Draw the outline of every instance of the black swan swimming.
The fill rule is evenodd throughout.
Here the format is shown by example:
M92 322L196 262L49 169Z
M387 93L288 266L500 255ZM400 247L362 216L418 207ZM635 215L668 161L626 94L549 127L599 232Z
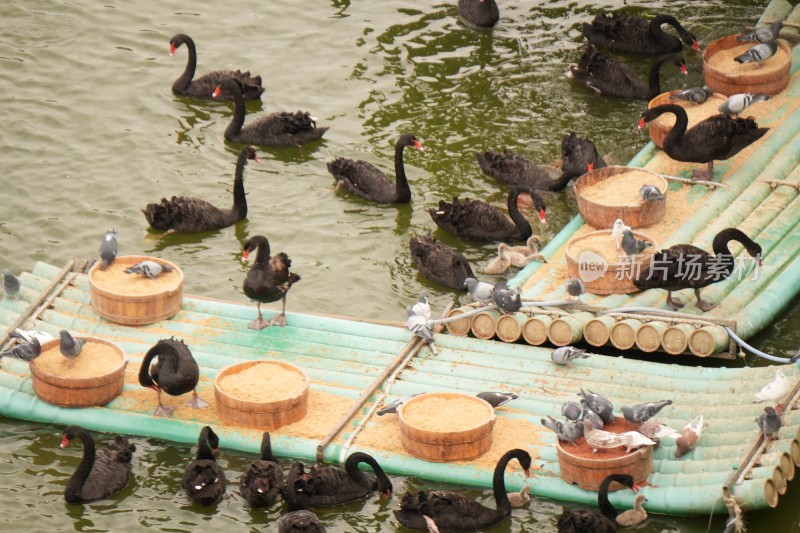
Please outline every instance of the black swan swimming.
M567 176L574 178L579 177L585 173L594 170L606 167L606 163L591 140L578 137L575 132L571 132L562 137L561 147L562 169L562 180Z
M226 489L227 481L223 470L217 463L213 452L218 448L219 440L217 436L209 426L204 426L199 434L197 457L186 466L181 482L181 486L192 500L201 505L207 506L212 504L222 497Z
M244 100L238 83L231 78L225 77L216 86L212 93L216 98L225 91L232 93L235 106L234 115L224 134L225 139L232 142L269 146L296 146L319 139L330 128L326 127L316 128L316 120L307 112L277 112L261 117L244 127L246 110Z
M364 498L373 491L378 491L383 495L390 495L393 488L391 482L375 459L369 455L362 452L356 452L348 456L343 469L332 465L312 466L307 471L302 463L296 462L291 465L282 494L290 510L302 509L308 507L327 507ZM362 463L368 464L375 474L362 471L357 466Z
M60 447L65 448L73 438L80 438L83 444L83 457L76 470L70 478L64 492L65 502L75 504L83 504L103 499L119 491L128 483L132 471L131 459L136 447L124 437L116 436L114 441L105 444L97 450L91 436L83 427L73 425L68 427L64 430Z
M172 56L181 45L186 44L188 49L188 60L184 72L175 81L172 86L173 93L177 95L186 96L203 99L212 99L213 90L223 77L230 77L238 81L244 100L259 99L264 90L260 76L251 76L249 71L241 72L242 71L220 70L211 72L193 80L196 68L196 47L194 41L186 34L176 34L170 40L170 55ZM234 97L230 92L226 92L217 99L224 100L230 100Z
M673 299L670 292L688 288L694 289L698 308L704 311L712 310L716 305L701 299L700 289L714 283L727 279L734 271L734 258L728 247L728 243L733 240L742 244L746 250L755 259L757 266L761 265L762 247L737 228L728 228L721 231L715 236L712 246L715 256L691 244L679 244L659 251L652 256L652 263L643 265L637 279L633 280L635 286L641 290L656 288L668 290L666 303L676 310L683 307L682 303Z
M247 204L243 181L243 169L249 159L259 161L254 145L241 149L237 160L233 190L233 206L229 209L222 209L205 200L199 198L182 196L174 196L169 200L162 198L160 204L150 203L142 210L149 225L154 229L167 232L177 232L190 233L223 228L231 225L245 218L247 214Z
M642 114L638 128L643 128L645 124L665 113L673 113L675 117L675 124L664 138L662 145L666 154L673 159L684 162L707 163L707 169L695 169L691 172L695 178L709 180L713 179L713 161L728 159L763 136L770 128L760 128L752 117L734 119L724 114L714 115L698 123L688 130L688 115L683 107L671 103L650 108Z
M598 502L601 512L584 509L566 511L559 518L557 523L558 533L611 533L617 531L617 525L616 518L619 513L608 500L608 490L611 483L615 481L633 490L637 490L632 476L625 474L612 474L603 479L599 487Z
M162 405L160 396L162 391L172 396L177 396L193 391L192 399L187 402L189 406L196 408L208 408L209 404L198 397L196 390L199 379L199 367L187 345L183 341L173 338L159 340L144 356L140 367L138 379L141 386L154 389L158 394L158 405L154 412L155 416L171 417L175 408ZM158 358L156 364L151 364L154 358Z
M403 149L407 146L411 146L420 151L425 151L414 134L404 134L398 140L395 147L395 164L396 182L392 181L380 170L369 162L344 158L339 158L327 163L328 170L337 181L337 188L342 187L351 193L368 200L383 204L400 203L409 203L411 198L411 191L407 181L403 159Z
M533 234L531 225L520 211L517 205L517 200L520 194L525 193L531 196L534 206L538 212L541 223L546 223L546 206L543 199L535 191L518 188L512 188L509 193L507 202L508 217L498 208L479 200L468 199L460 200L457 196L451 203L440 200L438 209L430 208L429 213L436 224L444 230L464 238L488 241L524 241Z
M427 278L453 289L464 290L464 280L475 276L471 267L465 256L441 242L436 240L429 235L424 235L417 237L412 237L409 244L412 256L421 274Z
M291 265L291 260L286 253L280 252L274 256L270 256L270 247L268 239L264 236L258 235L247 239L243 249L243 262L246 262L251 252L256 249L256 257L253 265L249 271L243 284L243 290L246 296L258 302L258 318L249 324L249 328L259 330L272 325L286 326L285 314L286 296L292 285L301 279L298 274L288 272ZM269 303L282 300L282 311L268 322L263 319L260 307L262 303Z
M482 153L476 153L476 158L480 167L483 172L498 181L516 187L544 190L555 192L563 190L570 181L571 176L563 174L559 177L553 177L544 169L531 160L508 151L498 152L489 150Z
M570 65L570 76L589 88L600 94L629 98L649 100L661 94L660 79L660 66L668 62L673 64L684 74L688 73L684 59L676 54L668 54L660 56L651 67L647 83L643 81L635 71L626 64L598 52L593 46L589 45L581 58L578 66Z
M280 493L284 483L283 473L280 467L276 462L272 454L270 433L265 431L262 436L260 459L251 462L243 474L239 482L240 493L251 507L265 507L271 505Z
M588 41L594 45L602 46L612 51L625 53L658 55L670 53L681 52L684 43L695 51L699 51L699 46L695 37L678 22L673 16L662 14L655 16L651 21L641 17L618 13L596 15L592 22L583 24L583 32ZM678 32L679 38L664 32L661 27L665 24L670 25Z
M459 0L458 5L459 15L468 22L480 27L493 27L499 19L499 8L494 0Z
M300 510L287 513L281 516L278 522L278 533L326 533L326 529L321 523L316 515L312 512L305 510Z
M408 492L402 496L400 509L392 511L400 524L407 528L428 531L428 526L425 517L430 517L440 530L451 532L471 531L488 528L502 521L511 514L511 505L506 491L504 477L506 468L511 459L517 459L524 470L526 477L530 477L531 458L528 452L520 449L513 449L503 455L495 468L493 478L493 491L497 509L488 508L458 493L444 490Z

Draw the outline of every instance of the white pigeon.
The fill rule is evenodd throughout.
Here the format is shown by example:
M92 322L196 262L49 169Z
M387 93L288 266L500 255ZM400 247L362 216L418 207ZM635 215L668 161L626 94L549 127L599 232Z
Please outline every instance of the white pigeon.
M615 243L618 251L621 250L621 246L623 237L624 230L630 230L631 228L625 224L621 219L616 219L612 227L611 236Z
M423 339L427 343L434 354L437 354L437 350L433 336L433 333L428 324L428 320L424 316L416 314L412 306L406 306L407 314L406 326L414 335Z
M493 303L493 299L494 285L480 281L474 278L469 277L465 279L464 284L474 301L481 303L479 304L487 305Z
M421 292L418 300L412 307L413 312L417 315L421 316L427 320L430 320L432 315L430 307L428 301L427 296L425 292Z
M644 446L655 446L656 442L637 431L630 431L619 434L628 437L624 445L626 449L626 453Z
M755 395L756 403L765 401L770 402L777 402L783 399L788 393L790 389L790 385L781 369L775 371L775 377L773 381L766 385Z
M55 338L52 334L43 331L35 330L23 330L17 327L14 332L10 334L10 337L20 339L24 341L29 342L35 338L42 344Z
M691 451L696 447L701 435L702 431L705 427L703 415L698 415L681 430L681 437L676 439L676 457L680 457Z

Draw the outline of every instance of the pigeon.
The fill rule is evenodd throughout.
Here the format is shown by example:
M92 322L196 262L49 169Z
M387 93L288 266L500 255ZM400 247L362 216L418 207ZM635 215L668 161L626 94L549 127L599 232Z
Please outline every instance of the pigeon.
M577 358L588 358L590 354L585 354L586 350L575 348L571 346L565 346L554 349L551 353L551 358L554 363L561 365L565 365L569 368L572 368L572 361Z
M769 100L771 96L761 93L740 93L729 96L727 100L719 106L718 111L735 119L740 114L752 103Z
M512 492L507 494L511 508L520 508L525 506L531 500L530 495L530 486L526 484L517 492Z
M626 453L644 446L655 446L657 443L638 431L629 431L620 433L620 436L627 437L626 442L624 445L626 449Z
M623 446L627 447L631 444L633 439L630 435L617 434L602 430L593 428L590 420L584 419L584 437L594 453L599 449L608 449Z
M630 231L630 227L624 224L624 222L620 219L616 219L613 225L611 233L612 238L616 244L617 250L621 250L621 244L623 237L623 233L626 229Z
M595 429L604 429L604 424L603 420L597 413L587 406L585 400L581 400L581 404L583 408L583 420L589 420L592 425Z
M688 423L680 432L681 436L676 439L676 458L679 458L694 449L698 442L704 428L703 415L699 415Z
M654 185L649 184L645 184L640 188L639 193L641 198L645 201L663 201L665 198L662 192Z
M770 26L767 27L757 28L750 32L738 36L737 39L742 42L746 42L769 43L778 39L780 30L783 24L782 20L777 20L772 22Z
M16 328L15 331L9 334L10 337L19 339L23 341L29 342L35 339L42 343L52 340L55 337L51 334L43 331L35 330L23 330L19 328Z
M60 332L60 348L61 354L68 358L75 358L80 354L85 343L85 339L74 339L67 330L62 329Z
M124 272L129 274L133 273L142 275L150 279L154 279L163 273L171 272L173 269L170 265L163 264L150 260L145 260L125 269Z
M427 296L425 292L421 292L418 301L412 307L412 309L416 315L421 316L427 320L431 320L431 310L428 301Z
M751 62L759 64L773 56L777 50L778 45L777 40L775 40L768 42L755 45L739 56L734 57L735 61L742 64Z
M679 91L670 95L669 99L676 99L688 101L698 105L704 103L709 96L713 94L713 90L701 87L694 87Z
M600 395L588 390L588 395L581 387L581 392L577 394L584 399L589 408L600 416L604 423L613 423L615 419L613 412L613 404L607 399Z
M5 357L12 357L27 361L31 361L40 355L41 351L41 344L37 338L33 338L32 340L19 343L12 348L1 353L0 354L0 358Z
M465 279L464 284L474 301L481 303L479 304L487 305L493 302L493 294L494 286L488 283L479 281L471 276Z
M492 391L485 392L479 392L476 396L488 402L494 408L504 405L510 401L518 398L518 395L511 393L507 393Z
M621 244L624 252L629 256L634 256L640 254L646 249L652 246L652 244L635 237L630 229L623 230L623 236Z
M620 408L624 417L627 421L640 424L645 422L657 414L664 407L672 404L672 400L664 400L656 402L648 402L635 405L631 407L624 406Z
M492 292L493 301L498 308L506 314L513 313L520 310L522 306L521 293L516 289L509 289L505 281L496 282Z
M656 440L666 437L671 437L677 439L682 435L674 429L664 424L658 418L652 418L640 425L637 431L642 434L651 439Z
M107 269L115 259L118 251L117 235L114 229L111 229L106 232L100 244L99 253L101 260L100 270L103 270Z
M375 414L379 415L377 416L382 416L386 414L396 413L398 408L404 403L410 399L423 393L418 393L416 394L408 395L397 399L385 406Z
M775 373L775 377L773 381L766 385L755 395L755 403L764 401L771 402L777 402L783 399L788 393L790 389L790 385L782 370L778 369Z
M781 419L773 407L768 406L764 408L764 412L757 418L755 420L765 438L769 440L778 438L777 435L782 425Z
M577 278L570 278L565 284L565 288L570 297L573 297L577 299L577 301L582 302L580 297L585 291L585 286L581 280Z
M407 314L406 326L414 335L423 339L435 354L437 353L432 331L428 324L428 320L422 315L415 314L414 308L419 304L415 304L415 306L406 306Z
M15 298L21 287L21 283L19 279L6 268L3 272L3 284L5 293L8 298Z
M569 442L575 445L575 441L584 436L585 432L583 423L571 421L563 422L559 421L548 415L546 419L542 418L540 423L554 432L559 440Z
M561 414L569 420L574 421L578 420L582 413L582 409L581 405L576 402L572 401L568 401L563 404L562 403Z

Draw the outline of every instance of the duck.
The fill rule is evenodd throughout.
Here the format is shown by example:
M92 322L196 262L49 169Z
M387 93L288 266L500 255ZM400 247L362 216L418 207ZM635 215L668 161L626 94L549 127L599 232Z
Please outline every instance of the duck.
M268 239L262 235L256 235L248 239L244 245L242 261L246 262L251 252L256 249L256 258L243 283L243 293L251 299L257 301L258 318L249 324L247 328L260 330L271 325L286 326L285 310L287 293L294 283L299 282L301 278L298 274L289 271L292 263L288 255L284 252L280 252L274 256L270 256L270 245ZM279 300L283 301L281 313L272 318L269 322L264 320L260 309L261 304L274 302Z
M314 513L306 510L300 510L287 513L281 516L278 522L278 533L326 533L327 530Z
M631 527L639 524L643 522L647 519L648 515L642 505L648 500L643 494L637 494L634 499L634 507L617 515L616 517L616 521L619 526L626 527Z
M356 452L348 456L343 469L332 465L313 466L307 470L302 463L296 462L291 465L282 492L283 497L291 511L311 507L328 507L364 498L372 492L377 491L386 496L390 495L393 489L391 481L374 458L364 452ZM357 466L362 463L368 464L375 474L362 471Z
M725 228L714 237L712 245L715 256L691 244L680 244L661 250L653 255L650 263L643 265L633 283L636 288L643 290L656 288L668 291L666 303L675 310L682 308L685 304L672 298L673 291L691 288L695 293L697 307L706 313L717 306L700 298L700 288L725 280L732 274L734 267L734 258L727 245L733 240L742 244L749 255L755 259L756 264L760 267L762 247L737 228ZM691 260L692 268L685 267Z
M641 17L620 13L605 14L600 12L590 23L583 23L583 32L587 40L594 45L601 46L615 52L654 55L658 55L678 52L682 50L684 44L696 51L700 49L696 37L679 23L675 17L667 14L659 14L649 20ZM678 32L678 37L666 33L661 29L665 23L671 26Z
M571 65L568 75L587 87L600 94L634 99L651 100L662 92L660 84L660 68L665 63L671 63L680 70L683 75L688 74L684 58L676 54L666 54L658 57L651 68L647 83L643 81L633 69L624 63L600 53L590 44L582 56L578 66Z
M383 172L369 162L344 158L338 158L327 163L327 168L337 182L336 188L343 188L351 193L371 201L382 204L392 204L409 203L411 199L411 190L408 184L403 161L403 152L406 145L421 151L425 151L420 142L414 134L403 134L397 141L395 147L395 165L396 181L392 182Z
M190 499L201 505L208 506L219 500L225 493L227 482L223 469L217 464L214 453L219 444L219 438L210 426L204 426L201 430L198 440L198 449L196 458L187 464L181 482L181 486L186 492Z
M226 90L233 95L234 106L234 115L224 134L225 139L232 142L265 146L296 146L320 139L329 128L325 127L317 127L316 120L307 112L300 111L294 112L276 112L259 118L246 126L244 124L246 110L243 96L238 83L230 77L224 77L215 87L212 93L216 99Z
M571 132L562 136L561 147L561 158L562 180L566 174L572 179L580 176L587 172L606 167L607 165L604 159L600 154L592 141L588 139L579 137L575 132Z
M284 483L283 473L272 454L270 433L266 430L262 435L260 450L260 459L251 462L242 475L239 481L239 492L251 507L266 507L272 504L280 493Z
M563 190L571 180L572 176L564 174L557 178L551 177L549 173L534 162L520 155L507 151L499 152L489 150L475 153L479 166L484 173L498 181L512 186L556 192Z
M113 442L106 443L97 450L91 436L83 427L76 425L71 425L63 431L60 447L64 448L68 446L71 440L78 438L83 442L83 456L77 468L70 478L64 492L64 498L67 503L74 504L85 504L104 499L123 489L128 483L131 476L132 466L131 462L133 453L136 449L135 444L129 442L127 438L122 436L116 436Z
M413 236L409 242L411 254L418 269L423 276L429 279L452 289L464 290L464 283L467 278L476 278L469 262L465 256L429 235Z
M447 490L440 490L408 492L403 495L399 509L392 511L402 526L412 529L427 531L428 527L425 517L429 518L443 531L454 532L471 531L488 528L505 520L511 513L511 506L505 486L504 476L506 468L512 459L516 459L524 470L526 477L530 477L531 458L529 453L520 449L512 449L504 454L499 460L494 470L493 479L493 491L496 505L494 509L485 506L458 493Z
M493 27L499 21L499 8L495 0L459 0L458 5L458 11L460 16L466 21L478 27L489 28Z
M498 243L498 256L488 263L484 268L484 273L490 275L495 275L504 273L511 267L511 259L508 250L508 244L504 243Z
M760 127L752 117L734 119L724 114L713 115L698 123L688 130L688 115L683 107L673 104L664 104L647 109L641 116L639 124L640 130L647 123L666 113L673 113L675 117L675 124L663 139L662 146L665 153L671 158L682 162L707 163L707 170L695 169L691 172L694 179L712 180L713 176L713 160L724 160L730 158L765 135L769 129Z
M237 159L233 189L233 206L229 209L220 208L205 200L196 197L174 196L170 199L162 198L160 203L150 203L142 211L149 225L152 229L169 233L192 233L228 227L245 218L248 210L244 186L243 174L244 168L249 160L259 162L255 146L248 146L241 150Z
M173 338L161 339L145 353L139 370L138 379L141 386L154 389L158 395L158 405L154 412L154 416L171 417L174 411L173 407L164 406L161 401L161 391L165 392L171 396L178 396L193 391L192 399L188 401L189 406L198 409L207 407L210 405L199 397L196 390L199 380L199 367L187 345L183 341ZM155 358L158 362L152 363Z
M498 208L480 200L468 199L462 200L455 196L452 203L440 200L438 209L434 208L429 208L429 214L437 225L444 230L464 238L487 241L526 241L532 234L532 229L530 224L518 209L517 200L520 194L526 193L531 196L535 208L539 214L541 224L546 224L546 206L544 200L535 191L518 188L512 188L509 193L507 201L508 211L508 217Z
M185 70L175 81L172 86L172 92L177 95L203 99L212 99L212 93L215 87L223 77L230 77L236 80L241 88L242 95L245 100L259 100L264 90L262 83L261 76L251 76L249 71L242 72L238 70L219 70L211 72L193 80L196 68L196 46L192 38L185 34L179 33L170 38L170 56L173 56L179 47L186 43L188 51L188 58ZM233 95L226 91L217 98L221 100L233 100Z
M619 512L610 502L608 498L609 485L613 482L617 482L635 491L637 490L633 476L626 474L610 474L604 478L599 487L598 498L599 512L586 509L579 509L566 511L558 518L557 527L559 533L609 533L617 531L618 525L616 521Z

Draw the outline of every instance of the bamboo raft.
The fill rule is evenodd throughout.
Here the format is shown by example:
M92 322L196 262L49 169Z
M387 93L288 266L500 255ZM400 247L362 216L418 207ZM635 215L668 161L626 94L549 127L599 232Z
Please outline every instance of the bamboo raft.
M550 349L449 335L437 335L437 356L401 324L369 322L330 316L289 313L287 327L273 327L257 332L245 326L256 314L255 306L185 296L180 311L170 319L139 327L119 325L97 316L92 307L87 276L71 262L61 269L42 263L20 276L23 285L16 299L0 299L0 323L9 329L0 339L0 348L8 347L8 333L17 327L54 333L66 327L76 336L90 335L112 341L123 349L129 360L122 394L103 407L65 408L42 402L33 391L28 363L5 357L0 363L0 415L19 419L56 424L79 424L91 430L159 438L193 444L201 426L211 424L226 449L258 454L262 430L221 423L216 414L213 380L223 367L255 359L281 360L301 368L309 378L308 414L301 420L272 431L273 449L279 455L341 464L350 452L361 450L372 454L388 472L489 488L494 464L507 449L519 447L528 450L534 459L534 474L528 482L534 495L594 505L598 495L561 480L554 435L539 423L544 415L559 417L562 402L576 399L580 386L605 395L617 406L667 398L675 402L659 414L664 422L679 429L700 413L709 424L694 451L676 460L674 442L666 438L654 452L653 469L643 490L651 513L698 515L725 511L728 504L744 511L776 506L800 463L799 367L785 364L782 369L793 386L784 403L787 407L778 441L766 442L754 422L764 405L753 402L754 394L774 377L774 368L692 368L597 355L577 362L574 368L556 367L550 360ZM475 460L440 463L415 458L403 449L396 415L374 416L378 408L398 397L423 392L459 392L472 394L490 389L517 393L520 398L498 409L490 451ZM199 411L185 407L184 398L163 397L165 404L175 407L175 418L152 417L156 393L138 385L137 374L143 355L157 340L173 336L186 341L202 369L198 395L213 406ZM621 491L610 494L614 504L631 506L633 493ZM509 489L519 489L524 481L520 473L506 475Z

